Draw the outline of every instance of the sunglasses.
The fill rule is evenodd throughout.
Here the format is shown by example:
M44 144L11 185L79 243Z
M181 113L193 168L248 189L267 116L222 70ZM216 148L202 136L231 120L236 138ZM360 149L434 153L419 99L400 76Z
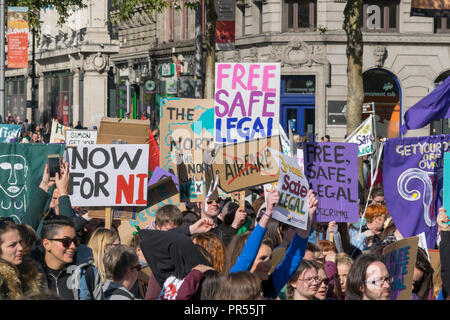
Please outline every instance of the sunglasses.
M208 200L207 203L208 205L214 203L212 202L216 202L218 205L221 201L221 199L219 198L215 200Z
M64 248L68 249L73 241L73 243L77 246L79 245L79 238L77 237L73 238L65 237L66 238L58 239L47 239L53 241L57 241L61 242Z
M130 268L132 269L136 269L137 272L139 272L142 268L141 264L138 264Z

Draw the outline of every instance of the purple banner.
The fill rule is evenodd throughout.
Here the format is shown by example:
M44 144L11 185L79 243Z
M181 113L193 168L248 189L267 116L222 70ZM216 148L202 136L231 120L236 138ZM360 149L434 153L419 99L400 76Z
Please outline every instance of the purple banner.
M384 147L383 170L384 191L387 207L397 228L404 237L413 237L425 231L428 248L434 249L437 237L437 228L436 219L439 207L442 206L443 166L444 152L448 151L450 135L436 135L438 136L388 139Z
M358 145L353 143L336 143L327 142L323 143L306 143L304 150L304 162L305 174L314 191L319 202L313 221L318 222L326 222L330 221L343 222L355 222L359 220L358 186Z
M179 191L178 181L178 177L163 169L159 167L156 167L155 170L149 179L148 186L148 187L154 184L167 177L172 177L173 182L174 182L177 189Z

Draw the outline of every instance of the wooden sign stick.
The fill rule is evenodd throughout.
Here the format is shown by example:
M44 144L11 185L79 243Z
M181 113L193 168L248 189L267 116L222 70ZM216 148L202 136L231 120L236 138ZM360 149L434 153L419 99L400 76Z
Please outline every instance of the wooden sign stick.
M111 229L112 225L112 212L111 207L106 207L105 210L105 228L110 229Z
M246 210L245 209L245 190L241 191L240 192L240 206L239 204L240 209Z

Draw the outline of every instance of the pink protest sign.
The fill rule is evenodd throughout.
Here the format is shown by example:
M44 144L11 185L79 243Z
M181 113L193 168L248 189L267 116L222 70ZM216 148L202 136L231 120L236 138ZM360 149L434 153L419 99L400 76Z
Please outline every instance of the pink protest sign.
M215 142L222 143L233 143L246 141L271 136L278 133L279 120L280 88L280 63L216 63L215 76Z

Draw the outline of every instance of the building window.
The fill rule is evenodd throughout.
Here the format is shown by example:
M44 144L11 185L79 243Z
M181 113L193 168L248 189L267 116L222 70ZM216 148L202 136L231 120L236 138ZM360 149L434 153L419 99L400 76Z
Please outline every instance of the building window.
M43 120L44 123L50 122L53 118L63 122L63 124L67 126L73 123L73 74L66 72L62 72L63 73L46 74L44 80L44 98L45 100Z
M24 77L16 77L12 78L6 78L6 104L7 102L6 110L7 114L11 113L15 120L18 116L20 119L20 121L24 121L26 117L26 81Z
M258 0L256 0L254 1L255 9L255 18L253 22L255 25L255 29L254 29L256 34L259 34L263 32L263 5L262 1Z
M438 33L446 33L450 32L450 17L443 17L441 18L436 18L434 19L435 25L435 32Z
M171 6L166 9L168 14L167 24L167 38L169 42L174 41L174 9L172 4Z
M362 29L362 30L366 32L394 32L398 31L399 19L399 1L392 0L388 1L380 0L372 0L363 2Z
M317 21L317 0L286 0L284 3L286 17L284 20L286 29L311 29L316 27Z

